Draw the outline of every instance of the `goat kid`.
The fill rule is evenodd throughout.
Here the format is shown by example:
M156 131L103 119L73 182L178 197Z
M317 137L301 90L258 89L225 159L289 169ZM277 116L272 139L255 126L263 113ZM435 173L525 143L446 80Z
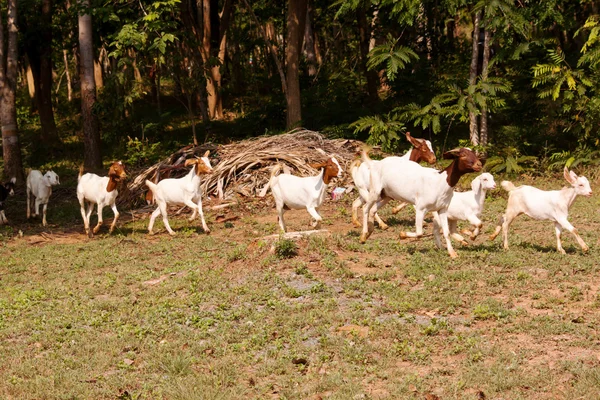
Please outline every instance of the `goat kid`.
M117 209L115 202L118 195L117 184L127 177L125 168L121 161L113 162L108 171L108 177L101 177L93 173L89 173L83 174L83 166L80 167L77 189L77 195L84 224L85 230L90 238L98 232L103 223L102 209L106 206L110 206L114 214L114 218L108 233L112 233L120 214ZM95 204L97 204L98 223L90 232L90 218ZM86 213L85 206L86 200L88 202Z
M360 243L365 243L373 230L374 213L392 199L404 201L415 205L416 217L416 233L408 232L400 232L400 238L423 236L424 215L431 211L434 215L434 235L436 244L440 249L442 245L439 236L439 224L441 226L449 255L453 258L458 257L450 241L447 214L448 207L454 193L454 187L458 182L461 176L470 172L477 172L481 170L482 164L473 151L467 148L459 148L447 152L442 156L447 159L453 159L452 163L443 171L423 167L416 163L401 160L396 157L389 157L374 166L364 149L362 153L363 160L368 163L371 170L371 181L368 200L363 212L363 229L360 239Z
M47 227L46 213L49 200L52 193L52 186L60 184L58 175L53 170L47 171L44 175L38 170L31 170L28 175L26 180L27 202L27 219L31 218L31 195L35 198L33 206L34 208L34 217L39 217L39 206L43 204L43 212L42 225Z
M343 171L339 163L335 157L331 157L326 162L318 164L311 164L311 167L322 170L318 175L310 177L299 177L285 173L277 175L282 169L281 165L276 165L272 171L269 183L275 201L280 229L285 233L286 229L283 215L285 210L294 209L306 209L315 221L312 225L313 229L318 229L322 220L322 218L316 210L324 201L326 194L326 190L330 182L333 178L342 176Z
M156 218L161 214L164 225L171 236L176 234L172 229L169 224L167 216L167 205L171 204L188 206L194 211L188 221L193 221L198 213L201 219L203 230L207 233L211 233L205 221L203 212L201 199L202 191L200 186L201 182L200 174L210 174L213 170L208 157L210 151L206 151L203 157L189 159L185 161L185 166L194 166L187 175L181 178L170 178L161 180L156 184L147 179L145 182L158 206L151 216L148 228L149 234L154 234L153 227Z
M461 220L465 220L471 223L475 229L472 232L468 230L463 230L462 233L469 235L471 240L475 240L479 233L482 226L482 222L479 218L483 210L487 190L492 190L496 188L496 184L492 175L488 173L483 173L471 181L471 191L463 192L454 192L447 213L450 236L464 245L468 244L457 231L457 221Z
M5 214L4 205L9 195L10 196L14 196L14 190L16 182L16 177L12 177L11 180L3 184L0 184L0 225L8 224L8 220Z
M531 186L524 185L517 187L511 182L503 181L501 185L509 194L508 205L505 213L500 218L499 224L489 239L494 240L502 228L504 249L508 249L508 230L511 223L518 215L525 214L537 220L549 220L554 222L557 242L557 251L566 255L561 242L561 235L563 228L572 233L584 252L589 251L588 247L568 220L568 212L578 195L590 197L592 193L588 179L582 176L578 176L565 166L563 173L565 179L572 187L551 191L544 191Z
M352 220L355 227L362 227L358 217L358 211L359 207L364 206L368 197L370 178L370 171L367 164L358 159L353 162L350 167L350 173L354 183L359 193L359 197L352 203ZM409 131L406 135L407 140L412 144L413 149L407 152L402 156L397 158L418 163L423 161L433 165L436 161L436 157L433 151L430 141L423 139L412 137ZM386 230L389 226L379 217L378 213L375 213L375 218L381 229ZM394 210L398 209L398 211L404 207L406 203L398 205ZM375 164L381 161L377 160L370 160Z

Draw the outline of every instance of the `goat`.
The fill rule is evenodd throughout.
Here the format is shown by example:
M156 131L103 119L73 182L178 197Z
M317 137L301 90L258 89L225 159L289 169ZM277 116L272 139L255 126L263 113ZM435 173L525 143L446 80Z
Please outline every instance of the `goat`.
M16 182L16 177L12 177L11 180L3 184L0 184L0 225L8 224L8 220L6 217L4 209L4 204L9 196L14 196L14 190Z
M60 184L58 175L53 170L47 171L44 175L38 170L31 170L28 175L26 180L27 202L27 219L31 218L31 196L35 197L34 205L34 217L39 216L39 209L40 205L43 205L43 212L42 225L45 226L47 225L46 215L47 207L52 191L52 186Z
M170 178L161 180L156 184L147 179L145 182L158 206L151 216L148 228L149 234L154 234L153 227L156 218L162 214L162 219L165 227L171 236L176 234L170 227L167 216L167 204L186 205L194 211L188 221L193 221L199 213L203 228L206 233L211 233L205 221L202 206L201 196L202 192L200 185L201 182L200 175L211 173L213 170L208 157L210 151L206 151L203 157L187 159L184 165L186 166L195 165L187 175L181 178Z
M353 162L350 167L350 173L360 196L352 203L352 219L354 226L359 227L362 226L358 219L358 208L365 205L368 195L370 179L370 172L367 164L358 159ZM408 131L406 135L407 140L413 145L413 149L405 153L400 159L413 161L418 163L424 161L433 165L436 161L436 157L433 151L430 141L423 139L412 137ZM375 217L381 229L388 229L388 225L379 217L378 213L375 213ZM399 211L405 204L405 202L397 207ZM377 163L380 161L372 160L372 163Z
M374 165L363 148L362 154L363 160L368 163L371 170L371 181L367 203L363 210L363 229L360 239L360 243L365 243L373 230L373 217L375 212L392 199L408 202L415 205L416 215L416 233L408 232L400 232L400 238L421 237L423 233L423 223L425 214L431 211L434 215L434 235L437 247L442 247L439 235L439 225L441 225L449 255L453 258L457 257L449 238L449 230L447 216L447 210L454 193L453 189L463 174L470 172L477 172L481 170L482 164L473 151L467 148L462 148L449 151L443 154L444 159L453 159L452 163L441 172L431 168L425 168L416 163L406 161L396 157L389 157ZM376 203L376 207L371 210Z
M496 184L492 175L488 173L483 173L471 181L471 191L454 193L448 207L447 217L449 226L450 236L459 241L464 245L467 244L463 237L457 231L457 220L467 220L476 228L472 231L463 230L463 233L469 235L471 240L475 240L479 233L482 226L482 222L479 218L483 210L484 203L487 190L492 190L496 188Z
M502 228L504 249L508 249L508 229L511 223L518 215L525 214L537 220L549 220L554 222L557 241L557 251L566 255L561 243L561 235L563 228L572 233L585 253L589 248L578 234L577 229L572 226L567 219L569 210L578 195L590 197L592 193L589 182L585 176L579 177L565 166L563 173L565 180L571 185L570 189L566 187L560 190L544 191L531 186L524 185L517 187L511 182L503 181L501 185L509 194L506 212L500 218L499 224L489 239L494 240Z
M315 221L312 225L314 229L318 229L322 220L322 218L316 210L324 201L326 194L326 190L330 182L333 178L342 176L343 171L339 163L335 157L330 157L326 162L317 164L311 164L311 167L322 170L318 175L309 177L298 177L290 174L284 173L278 175L282 168L280 164L276 165L272 171L268 186L270 187L274 197L278 216L279 225L282 232L286 232L285 224L283 216L285 210L292 209L306 209Z
M77 194L85 230L90 238L98 232L103 223L102 209L106 206L110 206L114 214L114 218L108 233L112 233L120 214L117 209L115 202L118 195L117 184L127 177L125 168L121 161L117 162L113 162L108 171L108 177L101 177L93 173L89 173L83 174L83 166L81 166L78 177ZM95 204L97 204L98 223L90 232L90 217ZM85 207L86 200L88 202L86 214Z

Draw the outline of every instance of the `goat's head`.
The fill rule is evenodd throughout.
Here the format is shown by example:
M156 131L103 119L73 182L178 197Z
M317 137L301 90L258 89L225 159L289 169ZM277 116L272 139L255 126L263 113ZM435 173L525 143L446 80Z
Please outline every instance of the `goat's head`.
M410 132L406 132L406 137L408 141L412 144L413 148L411 151L410 160L416 162L426 161L429 164L434 164L436 161L436 157L433 151L431 141L419 138L415 138L411 136Z
M323 163L309 164L312 167L318 170L324 169L323 180L325 184L329 184L331 179L337 177L342 177L343 171L337 159L333 155Z
M52 185L58 185L60 184L59 179L59 177L54 171L50 170L45 173L44 176L51 186Z
M124 164L120 161L116 161L114 162L113 162L109 169L108 176L113 180L117 182L121 180L126 178L127 176Z
M564 170L564 177L571 185L575 190L577 195L580 195L588 197L592 196L592 190L590 186L589 182L587 178L583 176L577 176L573 171L569 171L565 165Z
M489 173L483 173L473 180L471 186L473 191L478 191L480 188L484 190L492 190L496 188L496 185L493 176Z
M14 189L16 185L16 177L13 177L7 182L3 184L3 185L7 192L9 196L14 196Z
M199 158L198 157L185 160L185 166L195 165L195 171L197 175L204 174L210 174L213 170L208 155L211 153L208 149L203 156Z
M479 172L482 168L482 164L474 152L470 148L462 147L464 148L459 148L448 151L443 154L443 159L453 159L455 163L457 163L458 170L461 174L472 172Z

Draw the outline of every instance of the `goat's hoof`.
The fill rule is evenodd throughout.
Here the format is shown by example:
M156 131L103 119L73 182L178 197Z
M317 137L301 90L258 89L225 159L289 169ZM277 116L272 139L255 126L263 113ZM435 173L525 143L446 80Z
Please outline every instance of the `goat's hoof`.
M403 231L402 230L399 234L400 239L406 239L409 237L405 234L407 233Z
M471 235L473 236L469 236L469 237L471 241L475 241L477 237L478 236Z
M366 242L367 238L368 240L369 234L365 233L361 234L361 235L359 240L361 244L367 243Z
M454 259L458 258L458 254L454 251L450 252L449 253L450 257L453 259Z
M362 226L360 222L357 221L359 220L354 220L354 218L352 222L355 227L360 228Z
M172 231L168 233L170 234L168 235L172 236L176 236L178 234L174 231Z
M464 246L468 246L469 244L468 242L463 240L464 241L460 241L461 245Z
M204 233L207 234L207 235L211 233L210 229L206 228L205 230L204 228Z
M380 224L380 229L385 230L389 229L389 225L385 224Z
M583 252L587 252L589 251L589 247L587 245L583 247L582 246L582 250Z
M155 232L153 231L148 231L148 235L155 235Z
M566 251L563 249L560 249L558 250L559 252L560 253L564 255L566 255Z
M87 232L87 234L89 238L93 238L94 235L92 231L88 231L90 232Z
M100 228L98 225L97 228L96 226L93 230L93 233L96 234L99 232Z

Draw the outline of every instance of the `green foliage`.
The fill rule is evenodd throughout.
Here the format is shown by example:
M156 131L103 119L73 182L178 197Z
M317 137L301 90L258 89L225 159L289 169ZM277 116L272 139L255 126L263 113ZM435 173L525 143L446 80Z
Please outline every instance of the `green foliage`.
M509 174L514 174L526 171L534 170L538 162L538 157L521 155L517 149L513 147L502 148L498 154L496 154L487 159L485 166L486 170L492 173L496 173L505 172Z
M387 42L381 45L375 47L370 51L367 66L369 70L377 69L383 64L385 64L386 72L387 76L390 81L393 81L400 70L405 68L412 60L418 60L419 56L411 49L409 47L398 45L399 38L395 39L390 35L388 35Z
M561 171L564 166L570 168L574 168L578 166L591 165L596 166L600 164L600 150L595 149L583 144L572 151L566 150L559 152L553 153L550 157L549 169Z
M275 256L280 259L286 259L295 257L298 253L298 247L295 241L281 237L275 244Z
M128 136L128 139L126 145L125 163L130 166L135 167L140 167L146 165L153 164L159 161L163 157L164 153L160 143L150 143L148 139L144 139L132 138Z
M406 129L403 123L397 120L397 116L394 114L388 114L384 120L379 116L371 116L363 117L349 125L355 128L355 132L368 131L369 135L366 143L373 145L381 145L383 151L390 152L395 151L400 139L399 133L403 133Z

